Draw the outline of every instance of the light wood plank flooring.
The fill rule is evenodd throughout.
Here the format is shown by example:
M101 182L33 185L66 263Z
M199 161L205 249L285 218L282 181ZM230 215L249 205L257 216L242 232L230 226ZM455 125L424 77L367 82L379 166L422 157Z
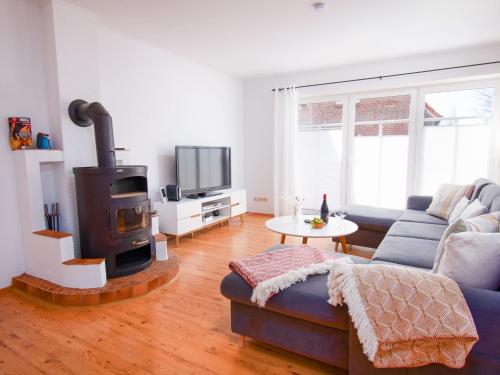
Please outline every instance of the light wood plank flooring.
M265 229L264 222L269 218L263 215L247 214L244 223L235 218L222 228L215 227L195 234L194 238L185 237L176 251L181 258L181 269L177 280L142 297L117 303L85 308L67 308L56 306L7 290L0 292L0 374L7 374L305 374L342 373L332 367L249 340L243 349L238 349L238 337L230 332L229 302L219 292L220 281L228 271L228 261L261 252L264 248L279 242L279 236ZM333 249L332 241L311 239L310 245ZM300 239L287 238L288 243L300 243ZM169 242L170 248L176 244Z

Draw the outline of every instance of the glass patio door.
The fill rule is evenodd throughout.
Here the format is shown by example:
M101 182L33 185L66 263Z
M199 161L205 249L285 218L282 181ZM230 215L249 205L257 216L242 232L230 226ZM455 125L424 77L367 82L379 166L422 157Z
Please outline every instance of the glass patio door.
M418 123L419 143L419 151L417 175L418 179L418 193L432 195L441 183L469 184L479 177L495 178L494 158L497 134L495 132L494 122L495 94L498 82L471 83L429 87L422 90L420 97L419 119Z
M407 192L410 143L411 128L413 111L412 110L415 94L409 91L403 92L357 96L352 98L350 112L349 141L350 157L348 165L348 181L349 203L392 208L404 208Z
M320 209L323 194L327 194L329 208L333 210L344 202L345 163L344 156L344 140L346 120L347 98L337 97L303 98L299 105L299 120L297 142L297 156L298 194L305 198L303 207L305 213L313 213Z

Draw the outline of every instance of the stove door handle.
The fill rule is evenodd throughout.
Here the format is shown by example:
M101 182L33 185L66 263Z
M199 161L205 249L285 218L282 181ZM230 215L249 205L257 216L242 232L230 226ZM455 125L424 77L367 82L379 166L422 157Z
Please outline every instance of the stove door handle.
M132 244L135 246L141 246L146 244L149 243L149 240L145 239L140 239L142 240L136 240L132 241Z

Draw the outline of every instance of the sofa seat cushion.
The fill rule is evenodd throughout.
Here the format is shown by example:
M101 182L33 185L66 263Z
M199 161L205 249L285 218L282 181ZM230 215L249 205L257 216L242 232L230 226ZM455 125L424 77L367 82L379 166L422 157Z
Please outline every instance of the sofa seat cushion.
M402 210L387 209L361 205L351 205L346 208L347 214L346 219L355 222L360 229L382 232L387 232L390 227L398 220L402 213Z
M424 211L414 210L404 210L401 216L400 215L399 221L415 222L433 224L448 225L448 222L445 220L428 214Z
M433 240L439 241L441 238L447 227L446 225L435 224L414 222L398 221L391 227L387 234L389 236L408 237Z
M386 236L374 254L371 260L379 261L383 261L421 268L428 269L432 269L439 242L440 241L407 237Z
M349 317L345 307L335 307L327 303L328 298L327 281L328 274L312 275L303 282L299 282L275 295L266 303L265 309L278 313L338 329L348 330ZM242 277L233 272L224 278L221 284L221 293L227 298L236 302L250 305L257 306L251 302L252 289ZM369 259L352 256L351 257L355 263L368 263Z
M327 303L328 298L327 283L327 274L317 275L309 276L306 281L297 283L274 296L266 303L265 309L270 310L285 315L339 329L348 330L348 324L349 318L346 310L342 307L333 307ZM250 305L254 305L250 300L252 293L252 288L237 274L233 272L226 276L223 280L221 286L221 292L227 298L233 301Z

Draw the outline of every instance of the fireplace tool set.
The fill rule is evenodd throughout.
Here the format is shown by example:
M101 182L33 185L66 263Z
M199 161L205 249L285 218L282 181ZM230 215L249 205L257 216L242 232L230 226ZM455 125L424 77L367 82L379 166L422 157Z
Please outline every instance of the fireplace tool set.
M48 204L44 204L44 214L46 222L46 228L50 230L59 231L59 204L57 203L52 203L50 213Z

